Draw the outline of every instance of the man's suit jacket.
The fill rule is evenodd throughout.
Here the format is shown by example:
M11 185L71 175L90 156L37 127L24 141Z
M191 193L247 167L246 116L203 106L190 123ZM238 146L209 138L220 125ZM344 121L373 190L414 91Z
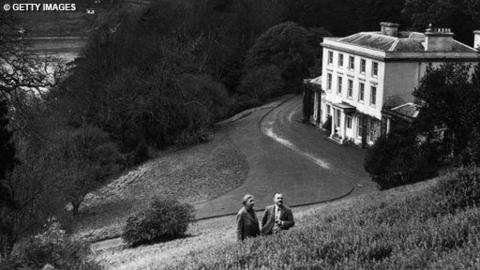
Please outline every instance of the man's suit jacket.
M253 214L249 213L248 212L245 208L246 207L242 207L239 211L236 217L237 229L237 239L239 240L243 240L248 237L254 237L259 235L260 233L259 227L259 223L255 212L253 210Z
M265 211L262 220L261 225L261 230L262 234L271 234L273 229L275 225L275 205L270 205L265 208ZM285 206L284 205L280 216L280 220L284 222L280 226L281 230L286 230L293 226L294 226L294 218L291 209Z

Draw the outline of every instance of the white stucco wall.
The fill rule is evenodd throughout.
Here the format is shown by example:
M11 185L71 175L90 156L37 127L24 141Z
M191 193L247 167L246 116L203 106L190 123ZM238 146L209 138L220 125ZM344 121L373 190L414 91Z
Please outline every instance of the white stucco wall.
M425 62L390 62L385 64L384 98L387 99L392 96L398 96L402 98L404 102L413 102L414 98L412 94L414 90L419 84L426 72L428 66L431 65L436 69L446 62L431 62L433 63ZM471 65L471 72L473 72L475 63L464 63Z
M356 107L358 111L381 120L381 109L383 105L383 94L385 70L385 63L371 58L356 55L331 49L324 48L323 57L323 63L322 82L323 89L326 90L325 99L332 103L339 103L344 102ZM376 97L376 105L370 104L371 86L376 86L377 90ZM364 102L358 100L360 81L365 84ZM348 79L353 80L353 87L352 98L348 97ZM378 63L378 76L372 76L372 67L374 62ZM341 95L337 94L339 76L342 77L342 91ZM331 91L327 89L328 74L332 74L332 84ZM350 55L354 57L354 69L349 69L348 64ZM360 72L361 59L365 59L366 63L365 73ZM333 51L333 63L328 65L328 51ZM342 67L338 65L339 54L344 54L344 63Z

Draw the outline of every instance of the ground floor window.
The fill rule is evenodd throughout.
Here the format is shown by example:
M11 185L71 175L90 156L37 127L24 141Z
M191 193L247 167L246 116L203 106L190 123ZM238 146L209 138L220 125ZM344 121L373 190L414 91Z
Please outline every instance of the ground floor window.
M360 116L356 119L358 119L357 128L357 137L361 138L363 133L363 126L362 119Z
M341 114L340 110L335 110L335 124L337 128L340 127L341 121L340 116Z
M352 118L351 116L347 116L346 121L346 125L348 129L351 129L352 127Z

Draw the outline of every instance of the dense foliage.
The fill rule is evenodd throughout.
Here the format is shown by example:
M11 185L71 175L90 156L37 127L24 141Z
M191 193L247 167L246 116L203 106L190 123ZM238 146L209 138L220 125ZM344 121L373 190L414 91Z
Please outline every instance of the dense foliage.
M381 188L388 188L427 179L435 175L438 169L443 166L470 165L479 165L479 150L480 106L479 68L472 69L471 65L453 64L445 64L438 67L429 67L426 74L413 94L420 109L419 115L410 126L392 130L391 134L379 138L373 147L368 150L364 166L374 181L378 183Z
M129 245L137 245L145 243L150 243L166 241L184 236L189 225L193 220L194 217L193 212L194 210L192 206L188 204L183 204L173 199L156 198L152 201L150 207L128 218L123 232L122 237Z
M414 130L407 128L402 130L395 130L387 136L382 136L378 138L373 146L367 150L364 167L381 189L386 189L397 186L416 182L431 178L437 174L437 171L440 166L440 149L438 145L434 143L422 143Z
M279 69L285 85L285 92L300 92L303 81L303 79L309 75L309 67L313 66L314 60L313 49L308 42L308 32L303 28L292 22L286 22L275 26L269 29L258 38L255 43L249 51L246 60L246 70L255 70L268 65L274 65Z
M480 198L479 187L480 175L477 168L453 173L441 179L438 183L416 193L398 192L392 199L367 197L358 199L348 207L329 214L308 217L301 221L299 226L287 232L271 237L262 237L235 244L227 244L210 250L193 253L183 262L175 267L179 269L254 269L259 268L278 269L282 268L356 269L457 269L461 268L474 269L480 267L480 263L476 259L480 246L478 224L480 220L480 209L476 206Z
M478 75L480 70L477 66L472 78L472 67L468 65L454 64L446 64L436 68L432 68L428 69L418 88L413 93L417 99L421 107L420 113L416 124L417 129L427 135L427 140L439 140L450 148L454 157L458 158L460 163L467 164L471 162L470 160L460 159L465 151L470 151L466 147L475 140L475 136L474 132L480 127L480 88L478 82ZM438 137L438 130L445 128L448 132L443 136Z
M52 218L48 222L42 231L34 236L30 237L17 247L13 255L8 260L2 261L0 269L5 270L27 270L42 269L49 264L53 269L86 270L99 270L103 268L88 257L92 254L89 245L83 241L70 238L61 227L59 222Z

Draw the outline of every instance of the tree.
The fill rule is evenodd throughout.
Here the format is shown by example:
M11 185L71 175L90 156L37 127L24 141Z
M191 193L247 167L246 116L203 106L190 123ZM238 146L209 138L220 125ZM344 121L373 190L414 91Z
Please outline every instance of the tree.
M451 142L454 157L459 155L465 148L478 121L480 110L479 106L480 98L480 89L473 86L471 79L471 66L459 64L445 64L437 68L430 67L413 94L416 97L421 109L418 117L415 123L418 132L427 134L427 140L438 140L438 129L446 128L449 135L442 139L442 142L446 144Z
M80 206L84 199L85 195L89 192L102 185L107 178L118 172L122 169L122 157L119 152L116 145L110 141L107 134L98 128L86 125L72 132L68 132L64 134L59 145L58 154L59 170L56 178L63 179L66 198L71 204L74 216L78 214Z
M15 147L12 141L12 134L8 127L9 121L7 102L0 100L0 164L0 207L4 206L8 207L13 208L15 204L10 189L6 184L4 180L6 179L8 173L12 171L15 165L18 162L15 156Z
M269 98L280 95L280 94L284 93L284 84L283 80L281 76L281 72L276 66L272 65L265 65L250 71L243 77L238 92L242 94L259 101L263 102Z
M285 22L272 27L262 34L256 41L252 48L249 50L246 61L246 70L251 70L268 65L274 65L280 70L287 92L299 92L303 83L303 79L309 75L309 69L314 63L314 56L312 47L308 44L308 31L293 22Z
M458 1L452 0L406 0L402 14L407 22L410 22L410 26L415 30L423 32L427 28L430 23L439 27L450 27L455 33L457 39L468 44L472 44L473 40L472 32L478 24L479 20L478 17L479 13L480 1L476 0L462 0Z

